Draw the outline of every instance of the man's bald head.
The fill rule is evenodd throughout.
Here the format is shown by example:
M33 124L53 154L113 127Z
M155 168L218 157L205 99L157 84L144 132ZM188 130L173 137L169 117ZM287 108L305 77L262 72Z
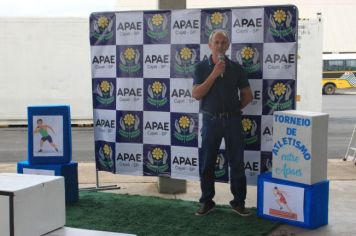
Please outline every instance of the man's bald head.
M211 43L214 36L218 34L220 34L224 36L228 41L228 45L230 43L230 39L229 36L226 31L221 29L219 29L212 31L212 32L209 37L209 43Z

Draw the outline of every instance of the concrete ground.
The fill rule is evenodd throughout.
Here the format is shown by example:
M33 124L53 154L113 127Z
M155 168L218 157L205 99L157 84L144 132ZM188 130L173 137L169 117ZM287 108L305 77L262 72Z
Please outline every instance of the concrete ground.
M356 227L354 227L356 220L356 166L351 162L346 162L333 159L328 161L328 178L330 182L329 211L329 224L314 230L308 230L283 224L269 235L273 236L318 235L322 236L335 235L343 236L350 235L356 235ZM106 172L99 172L100 182L100 186L111 185L116 184L122 188L119 190L110 190L111 192L143 195L148 196L156 196L164 198L181 199L195 201L199 200L200 192L199 182L195 181L187 181L187 192L180 194L160 194L157 190L157 177L128 176L111 174ZM79 165L79 178L80 188L95 186L96 181L95 168L95 163L89 162L81 162ZM218 204L227 204L232 197L228 184L216 183L216 195L214 199ZM257 190L256 186L248 186L246 204L247 207L256 207ZM0 173L11 172L16 172L16 163L2 163L0 166ZM193 214L196 209L191 209Z

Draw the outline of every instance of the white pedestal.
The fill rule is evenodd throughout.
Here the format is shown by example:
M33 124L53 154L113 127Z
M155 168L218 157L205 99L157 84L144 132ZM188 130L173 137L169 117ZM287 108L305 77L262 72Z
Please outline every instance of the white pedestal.
M273 154L272 174L273 178L287 180L310 185L327 179L327 147L328 125L328 119L329 115L325 113L298 111L280 111L274 113L273 122L273 141L272 156Z
M39 236L64 226L65 222L65 209L64 186L64 177L31 175L8 173L0 173L0 235L19 236Z

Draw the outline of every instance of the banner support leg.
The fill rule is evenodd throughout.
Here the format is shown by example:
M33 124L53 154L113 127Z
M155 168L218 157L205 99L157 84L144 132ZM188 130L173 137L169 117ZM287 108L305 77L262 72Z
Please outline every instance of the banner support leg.
M122 188L116 185L110 185L100 186L99 179L99 172L96 168L96 186L94 187L80 188L79 191L102 191L109 190L120 189Z

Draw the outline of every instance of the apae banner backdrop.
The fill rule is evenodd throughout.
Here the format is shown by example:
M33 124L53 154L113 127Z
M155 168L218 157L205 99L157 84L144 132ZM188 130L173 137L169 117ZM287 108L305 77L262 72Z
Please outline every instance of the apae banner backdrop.
M241 64L248 77L254 96L253 102L243 110L242 122L245 139L245 166L248 184L256 184L257 174L271 169L272 147L272 119L274 111L295 109L297 33L298 10L294 5L239 8L175 10L122 12L101 12L90 14L90 34L95 142L95 156L98 170L108 171L119 174L154 176L164 176L183 179L199 180L201 136L201 116L199 112L199 102L192 98L193 71L196 63L209 57L208 39L211 32L217 29L226 30L232 42L226 55L232 60ZM216 164L216 180L227 182L229 175L228 160L225 154L223 140Z

